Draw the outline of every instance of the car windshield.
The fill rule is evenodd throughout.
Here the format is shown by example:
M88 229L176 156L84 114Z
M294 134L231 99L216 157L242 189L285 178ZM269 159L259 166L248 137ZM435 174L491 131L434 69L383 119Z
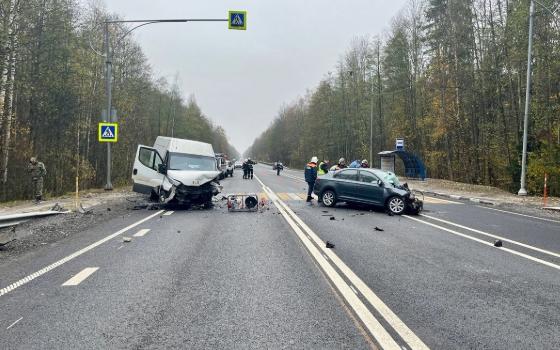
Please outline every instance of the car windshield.
M395 186L400 186L400 182L398 178L394 173L390 172L386 172L381 170L376 169L372 169L373 173L378 177L384 182L393 184Z
M210 157L194 155L187 154L171 153L169 159L169 170L176 170L199 171L216 171L216 162L214 157Z

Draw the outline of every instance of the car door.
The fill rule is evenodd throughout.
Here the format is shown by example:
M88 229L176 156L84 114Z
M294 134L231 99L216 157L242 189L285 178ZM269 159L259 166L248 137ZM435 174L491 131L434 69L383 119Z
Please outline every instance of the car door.
M153 148L143 145L139 145L137 149L132 175L133 183L133 191L141 193L151 194L153 189L161 185L164 175L158 172L158 166L164 162L158 152Z
M365 170L359 170L359 185L357 185L358 190L358 194L360 201L378 205L383 205L384 197L384 187L380 186L378 182L379 178L369 171Z
M344 169L333 176L336 180L336 189L337 195L340 199L349 200L355 199L357 192L356 188L359 183L358 173L358 169Z

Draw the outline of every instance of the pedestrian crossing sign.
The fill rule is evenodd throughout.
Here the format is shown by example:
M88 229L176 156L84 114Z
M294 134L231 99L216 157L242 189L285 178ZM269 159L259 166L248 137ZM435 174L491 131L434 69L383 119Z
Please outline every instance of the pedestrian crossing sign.
M117 142L118 138L118 123L114 123L100 122L98 125L98 141L101 142Z
M245 11L229 11L228 22L229 26L229 29L240 30L246 30L246 18L247 12Z

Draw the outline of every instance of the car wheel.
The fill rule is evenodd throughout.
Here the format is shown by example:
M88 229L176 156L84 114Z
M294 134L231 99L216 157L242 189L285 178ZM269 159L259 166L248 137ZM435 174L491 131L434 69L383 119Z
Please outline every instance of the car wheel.
M321 199L323 204L328 207L333 207L336 203L336 195L334 191L330 190L325 190L321 195Z
M390 198L387 202L387 207L391 213L398 215L400 215L405 211L406 207L404 200L399 196L395 196Z

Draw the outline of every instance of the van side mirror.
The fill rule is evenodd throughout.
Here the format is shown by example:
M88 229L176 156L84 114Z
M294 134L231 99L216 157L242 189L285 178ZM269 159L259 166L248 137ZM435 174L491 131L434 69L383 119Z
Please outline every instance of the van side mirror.
M164 176L167 172L167 169L166 165L162 163L158 165L158 173L164 174Z

